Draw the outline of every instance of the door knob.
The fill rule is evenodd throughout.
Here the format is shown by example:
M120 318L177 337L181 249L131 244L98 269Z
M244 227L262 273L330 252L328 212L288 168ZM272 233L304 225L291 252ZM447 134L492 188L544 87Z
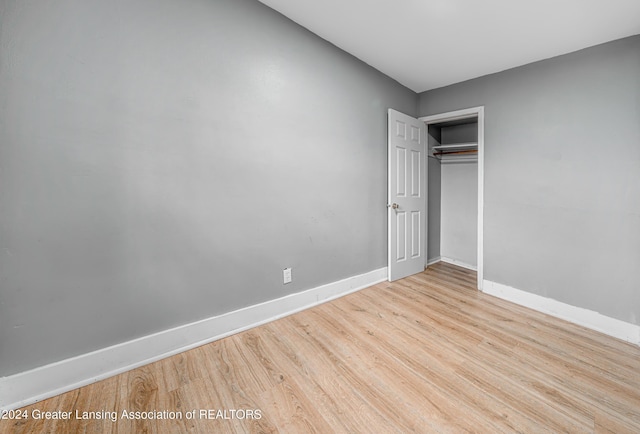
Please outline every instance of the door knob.
M388 208L397 209L399 208L399 205L396 203L392 203L394 204L388 204L387 206Z

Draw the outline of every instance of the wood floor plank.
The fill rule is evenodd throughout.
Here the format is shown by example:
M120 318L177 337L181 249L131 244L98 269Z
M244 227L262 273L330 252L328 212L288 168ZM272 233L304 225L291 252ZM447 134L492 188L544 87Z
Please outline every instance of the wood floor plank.
M362 433L555 432L618 433L640 433L640 347L636 346L476 291L476 273L450 264L437 263L423 273L391 283L384 282L333 301L24 408L28 415L50 411L94 415L88 418L0 420L0 433ZM147 413L153 417L123 417L134 412ZM183 417L167 417L169 412Z
M440 380L438 373L447 372L446 366L438 366L435 370L428 373L428 378L431 386L430 393L435 394L440 390L447 389L448 394L455 393L459 398L456 402L459 412L463 414L468 418L467 425L486 432L495 432L499 430L495 427L481 425L483 421L478 421L473 418L473 408L464 408L471 404L476 408L478 404L478 399L466 400L469 395L465 393L473 389L474 384L471 379L464 380L461 390L452 390L447 387L457 381L451 376ZM411 371L417 369L428 369L427 366L433 366L433 361L421 357L420 350L408 340L402 341L402 330L394 330L387 336L383 336L381 340L381 346L379 353L397 355L399 359L403 358L403 348L413 348L410 358L406 358L404 363L400 363L405 370ZM514 402L521 404L520 406L525 408L530 407L530 403L539 401L540 397L532 395L534 391L520 390L519 386L511 384L512 392L509 396L509 400L503 399L500 403L503 410L505 406L513 405L515 396L520 396L520 400ZM539 410L528 415L528 422L520 421L526 425L530 425L535 422L539 423L544 420L545 414ZM384 325L375 323L371 328L378 330L384 330ZM514 420L515 413L511 413L511 420ZM552 407L545 412L555 411ZM481 414L485 420L488 414ZM370 315L375 319L380 315ZM582 422L588 425L591 420ZM493 393L492 397L499 396ZM407 353L404 357L409 357ZM455 374L459 374L458 369ZM486 406L483 411L487 411ZM459 422L465 418L460 418Z
M393 339L382 339L388 342L393 342L395 348L384 348L385 352L393 353L400 351L403 347L412 348L411 355L402 364L405 369L421 372L436 390L441 390L447 396L457 396L456 404L460 413L479 413L482 418L490 420L497 420L501 424L494 427L486 427L485 432L497 432L506 429L506 432L522 431L524 427L531 427L536 426L536 422L519 411L514 406L513 395L507 401L505 393L501 396L488 394L479 387L473 376L466 378L461 374L458 367L462 365L465 359L458 357L453 363L448 356L452 351L442 349L435 345L429 345L429 340L416 335L420 330L412 329L409 324L392 330ZM482 427L482 422L475 422L471 419L471 426L478 428ZM411 338L419 339L421 345L417 347ZM505 411L510 406L514 411ZM528 400L523 407L529 407ZM473 342L469 345L478 345Z
M416 348L414 337L404 334L402 329L394 327L391 320L370 311L359 309L356 315L364 318L352 322L362 329L362 341L357 351L366 358L360 363L368 365L379 373L391 387L402 385L399 393L408 397L411 405L421 408L423 412L427 412L429 423L436 422L436 427L445 427L456 432L473 432L480 430L487 432L501 432L499 426L493 424L492 418L477 409L477 401L465 399L457 390L453 389L455 382L455 363L448 366L421 348ZM446 398L455 392L459 398L455 403ZM412 348L411 354L407 352L406 348ZM384 320L384 324L376 323ZM355 319L353 314L349 319Z
M366 392L367 386L361 388L355 387L342 376L335 365L328 371L326 361L316 357L307 358L308 362L301 363L300 355L308 350L313 351L302 346L307 340L306 336L301 341L291 326L282 322L274 322L267 327L271 332L267 336L271 338L269 348L277 353L287 355L284 360L277 355L285 372L297 373L301 378L301 385L305 390L318 388L324 392L327 402L328 413L337 418L345 426L345 430L338 430L334 432L361 432L363 427L370 426L375 426L382 432L402 432L397 428L391 425L389 419L385 418L361 393ZM299 353L291 352L290 348L298 341ZM304 327L305 336L307 327Z

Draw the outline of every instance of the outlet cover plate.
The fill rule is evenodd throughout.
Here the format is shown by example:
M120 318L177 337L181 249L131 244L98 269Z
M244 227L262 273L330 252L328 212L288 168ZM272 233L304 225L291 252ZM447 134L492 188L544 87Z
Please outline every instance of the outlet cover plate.
M291 282L292 280L292 269L290 268L285 268L283 271L283 283L286 284Z

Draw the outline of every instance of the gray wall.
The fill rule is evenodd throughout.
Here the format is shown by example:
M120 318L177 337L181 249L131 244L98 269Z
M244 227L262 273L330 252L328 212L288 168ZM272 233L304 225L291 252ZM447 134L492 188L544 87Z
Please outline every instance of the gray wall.
M428 215L427 224L427 260L430 261L441 257L440 248L441 206L441 166L438 160L432 156L432 147L440 144L441 138L441 128L429 124L428 129L428 146L429 152L426 154L430 156L427 160L428 180L428 202L427 211Z
M478 172L477 163L451 163L442 165L441 172L441 256L447 258L456 260L473 267L477 266L477 228L478 184L477 180ZM478 142L478 126L477 122L441 127L441 144L469 143Z
M386 266L386 110L390 107L415 116L417 95L254 0L134 0L125 2L74 0L27 2L0 0L0 377L148 334ZM292 266L294 283L282 286L282 268Z
M456 260L475 267L477 263L477 215L478 167L477 163L450 163L441 165L441 226L440 230L441 248L441 256L447 258Z
M484 244L485 278L500 283L591 310L635 324L640 322L640 151L640 35L420 94L419 115L424 116L469 107L485 105L485 155Z
M478 126L477 122L471 122L471 123L442 127L441 130L441 143L444 144L469 143L477 142L478 138Z
M441 254L441 165L434 156L427 159L428 167L428 220L427 235L428 248L427 255L428 261L439 258Z

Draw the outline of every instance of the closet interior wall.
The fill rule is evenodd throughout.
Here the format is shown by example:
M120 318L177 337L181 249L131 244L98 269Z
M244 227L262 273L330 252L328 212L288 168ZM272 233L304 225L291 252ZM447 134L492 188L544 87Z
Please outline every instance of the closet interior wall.
M477 161L468 161L442 164L433 154L433 146L463 143L477 143L477 119L467 119L428 125L429 166L428 241L428 261L432 262L442 258L474 269L477 265L477 207L478 193L477 174L478 168Z

